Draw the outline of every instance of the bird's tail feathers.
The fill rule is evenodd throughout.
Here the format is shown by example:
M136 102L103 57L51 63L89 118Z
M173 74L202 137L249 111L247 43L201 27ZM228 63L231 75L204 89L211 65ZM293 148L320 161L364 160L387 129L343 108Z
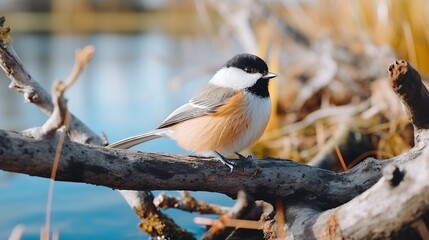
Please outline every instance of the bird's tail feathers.
M109 148L113 148L128 149L139 144L161 137L167 136L167 134L169 130L167 129L156 129L156 130L127 138L116 142L111 144L107 146Z

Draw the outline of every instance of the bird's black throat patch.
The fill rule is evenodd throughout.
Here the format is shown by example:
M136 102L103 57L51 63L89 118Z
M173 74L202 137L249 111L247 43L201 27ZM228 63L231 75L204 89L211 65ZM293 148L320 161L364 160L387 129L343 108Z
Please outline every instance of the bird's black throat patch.
M270 96L269 93L268 89L269 79L263 78L261 78L257 80L255 84L250 87L246 88L245 90L259 97L263 98L267 98Z

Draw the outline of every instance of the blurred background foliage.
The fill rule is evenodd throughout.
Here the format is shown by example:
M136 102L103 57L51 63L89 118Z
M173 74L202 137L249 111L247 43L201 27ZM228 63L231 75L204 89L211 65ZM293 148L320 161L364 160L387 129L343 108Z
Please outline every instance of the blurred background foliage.
M111 0L43 0L39 1L23 0L2 0L0 4L0 12L13 22L15 32L53 33L53 34L66 33L72 34L102 32L133 33L151 30L166 30L181 34L203 34L205 29L200 14L208 14L203 18L208 18L218 26L234 16L224 16L216 9L212 9L213 5L224 5L213 1L205 1L201 2L190 0L177 1L169 0L125 0L121 1ZM260 1L256 4L251 0L238 0L232 5L244 4L249 7L261 5L271 8L273 14L282 21L292 24L310 38L316 38L323 34L328 34L333 38L338 39L363 33L368 34L376 44L387 44L394 48L398 54L409 59L413 65L425 72L429 71L427 52L429 35L428 4L425 0L408 1L404 0L376 0L326 1L308 0ZM209 8L202 12L200 5L205 5ZM267 14L267 18L273 17Z

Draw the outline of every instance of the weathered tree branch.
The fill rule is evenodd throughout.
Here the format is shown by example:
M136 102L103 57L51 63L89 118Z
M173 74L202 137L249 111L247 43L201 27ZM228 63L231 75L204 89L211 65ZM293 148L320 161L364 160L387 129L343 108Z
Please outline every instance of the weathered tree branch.
M190 240L195 239L193 235L189 232L180 228L174 221L166 215L161 212L157 209L154 204L148 204L153 202L154 198L151 192L147 191L131 191L123 190L120 191L122 195L140 218L139 227L144 231L154 237L183 240Z
M272 212L273 210L271 205L262 201L254 201L254 199L243 191L239 191L237 195L237 201L228 213L224 214L217 220L213 222L211 228L200 238L203 240L219 240L232 238L237 239L247 239L246 234L255 235L255 230L262 228L262 222L259 221L264 212ZM248 228L253 230L241 231L239 230ZM249 222L247 219L254 220Z
M223 207L216 205L212 204L208 204L205 202L196 200L188 191L181 191L180 193L181 197L179 198L162 193L155 197L153 202L155 206L161 208L165 209L172 208L180 209L186 211L193 212L197 212L201 214L214 214L221 215L226 213L231 209L228 207Z
M404 60L395 61L395 62L388 67L388 75L393 89L399 97L404 105L404 107L411 122L417 129L429 129L429 113L428 109L429 97L429 92L421 80L420 74Z
M421 154L421 149L416 148L396 159L381 161L373 159L369 159L349 171L342 173L338 173L286 160L272 159L257 160L242 164L242 169L231 173L215 159L190 156L137 152L81 144L65 139L61 163L58 170L57 180L88 183L126 190L187 190L219 192L234 197L238 191L243 189L257 199L261 199L270 202L274 199L281 198L301 199L316 202L331 208L348 201L373 185L381 176L383 167L392 162L397 162L399 166ZM18 172L43 177L48 177L52 163L52 157L54 153L55 138L37 140L25 137L21 134L0 130L0 169L12 172Z
M313 232L316 239L339 239L343 238L356 239L384 239L391 238L401 232L405 227L418 220L423 214L429 210L429 148L427 148L421 156L402 167L391 165L386 170L382 179L367 191L341 206L324 212L318 216L313 217L310 221L315 221L311 228L305 229Z

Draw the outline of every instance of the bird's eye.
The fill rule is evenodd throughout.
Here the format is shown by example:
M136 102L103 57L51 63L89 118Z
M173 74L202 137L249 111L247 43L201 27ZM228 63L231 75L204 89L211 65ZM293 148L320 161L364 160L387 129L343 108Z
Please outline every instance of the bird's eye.
M256 69L248 67L247 67L243 70L247 73L256 73L257 72Z

